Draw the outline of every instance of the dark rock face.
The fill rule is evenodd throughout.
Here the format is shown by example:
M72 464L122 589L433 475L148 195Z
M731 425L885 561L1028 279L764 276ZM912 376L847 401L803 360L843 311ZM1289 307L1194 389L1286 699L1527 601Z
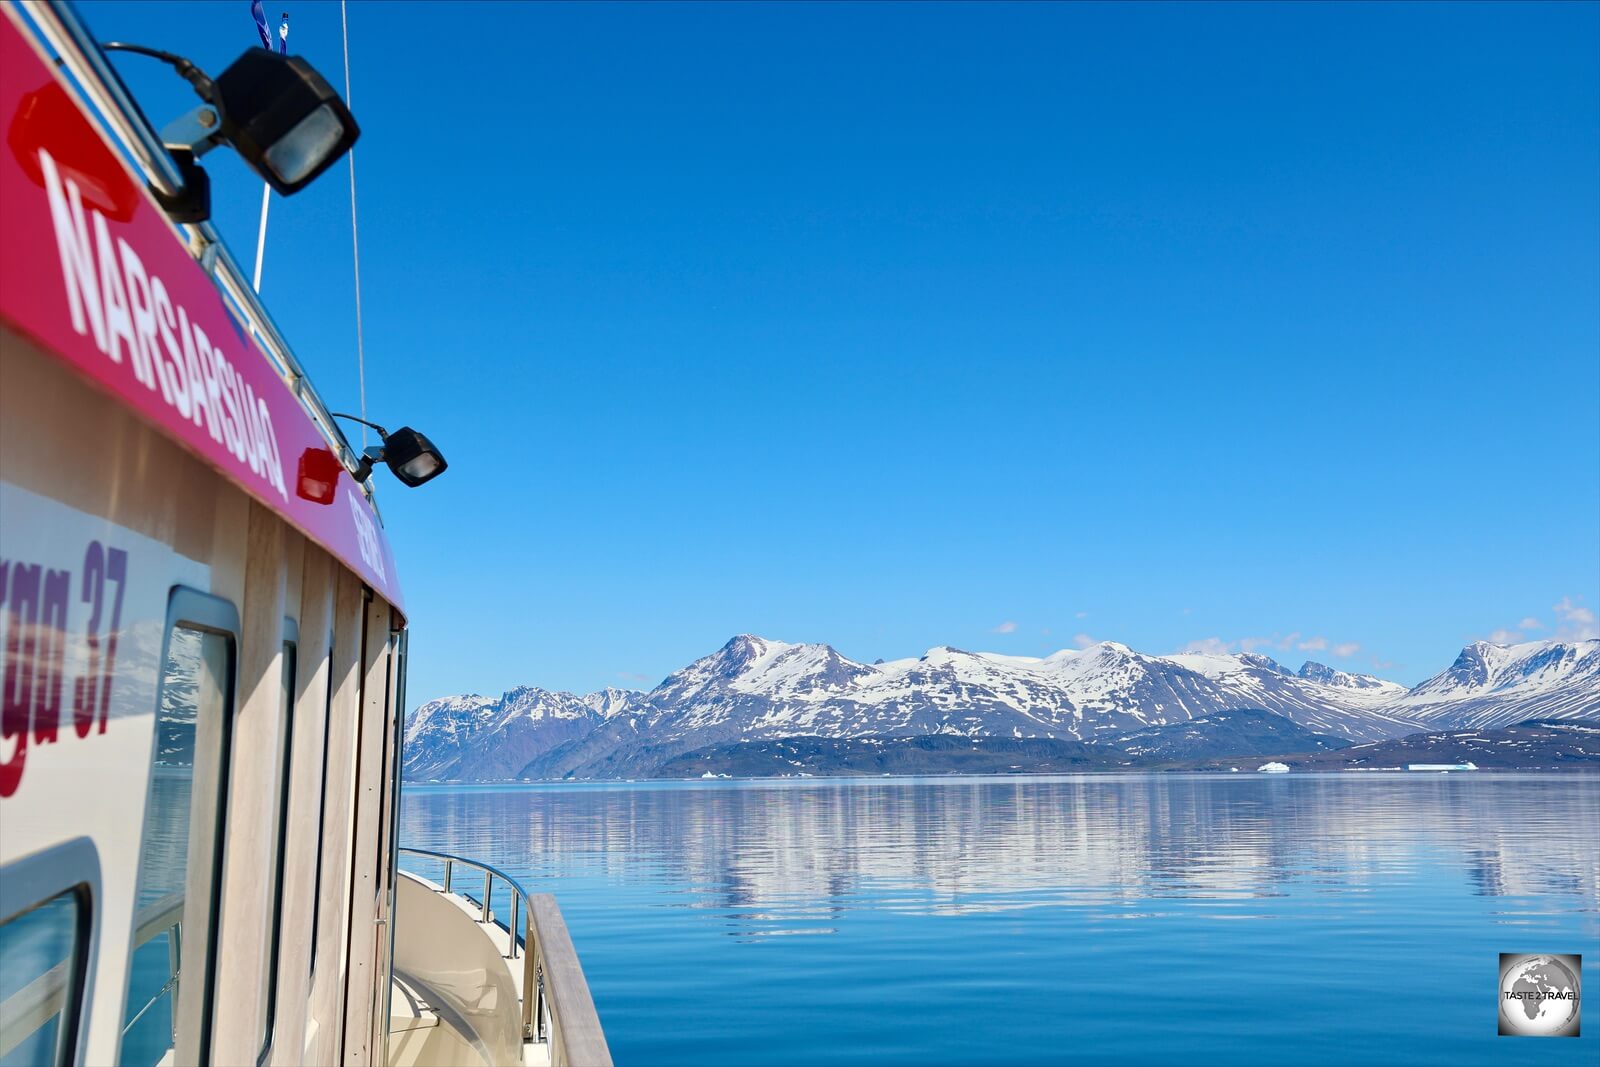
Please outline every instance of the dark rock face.
M1288 752L1319 752L1344 748L1349 742L1310 732L1286 717L1258 709L1240 709L1088 742L1051 738L968 737L942 735L842 738L799 736L774 739L747 739L690 751L668 759L655 770L660 777L692 778L707 774L737 776L864 776L890 774L1068 773L1078 771L1177 766L1210 759L1255 757Z
M1490 670L1484 655L1484 649L1481 644L1476 643L1463 649L1451 666L1445 673L1451 682L1462 687L1482 686L1489 681Z
M1454 764L1470 762L1482 769L1574 769L1600 771L1600 718L1594 719L1532 720L1501 728L1424 732L1397 739L1352 746L1333 751L1286 759L1296 769L1397 768L1413 764Z
M707 774L743 777L768 776L849 776L1023 773L1058 773L1105 768L1107 755L1082 742L1043 738L968 738L949 735L926 735L909 737L829 738L802 736L768 740L746 740L693 751L668 759L657 768L657 777L694 778Z
M1102 744L1113 747L1142 762L1182 761L1336 750L1347 747L1351 742L1308 730L1288 718L1258 709L1240 709L1235 711L1221 712L1180 723L1161 726L1107 738Z

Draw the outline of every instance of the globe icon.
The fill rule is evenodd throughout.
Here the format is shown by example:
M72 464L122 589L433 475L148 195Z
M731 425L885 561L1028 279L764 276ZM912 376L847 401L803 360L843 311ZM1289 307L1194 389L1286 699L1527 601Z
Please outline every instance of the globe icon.
M1500 1013L1503 1033L1530 1036L1555 1036L1574 1026L1579 1009L1579 978L1572 968L1560 958L1547 955L1521 957L1503 970L1500 986Z

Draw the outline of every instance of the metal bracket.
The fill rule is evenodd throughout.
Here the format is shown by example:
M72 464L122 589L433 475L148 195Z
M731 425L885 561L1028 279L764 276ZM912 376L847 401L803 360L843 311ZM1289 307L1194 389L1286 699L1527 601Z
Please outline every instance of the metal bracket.
M209 104L203 104L171 121L161 132L161 138L166 149L188 149L197 159L220 144L221 120L216 108Z

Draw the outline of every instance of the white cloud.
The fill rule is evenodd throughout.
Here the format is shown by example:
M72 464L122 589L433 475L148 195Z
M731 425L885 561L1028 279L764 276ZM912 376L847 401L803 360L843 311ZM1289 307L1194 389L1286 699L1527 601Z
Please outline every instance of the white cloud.
M618 671L617 677L626 681L639 682L647 682L651 680L649 676L635 672L625 671Z
M1279 640L1276 647L1281 650L1287 650L1293 646L1299 639L1302 636L1300 632L1296 631L1290 633Z
M1571 641L1592 639L1600 636L1600 627L1597 627L1595 612L1577 602L1583 598L1574 598L1567 596L1552 607L1560 621L1555 637L1559 640Z
M1315 636L1294 644L1301 635L1297 632L1284 637L1276 635L1272 637L1246 637L1230 641L1226 641L1218 637L1209 637L1189 642L1178 651L1216 654L1253 653L1260 649L1287 649L1292 645L1303 651L1313 652L1326 650L1336 657L1347 658L1359 652L1363 646L1356 642L1333 643L1323 636Z
M1081 619L1085 618L1089 615L1087 611L1078 611L1075 615L1076 618Z
M1074 645L1081 650L1089 647L1096 643L1095 639L1086 633L1080 633L1074 636L1073 641Z
M1552 607L1558 617L1554 639L1568 641L1591 639L1600 636L1600 629L1596 625L1596 617L1594 612L1580 603L1582 598L1565 597ZM1545 625L1535 616L1526 616L1514 625L1496 629L1484 639L1493 644L1504 645L1516 644L1526 639L1531 632L1545 630Z
M994 627L991 632L999 634L1010 634L1015 632L1019 625L1014 621L1007 620Z

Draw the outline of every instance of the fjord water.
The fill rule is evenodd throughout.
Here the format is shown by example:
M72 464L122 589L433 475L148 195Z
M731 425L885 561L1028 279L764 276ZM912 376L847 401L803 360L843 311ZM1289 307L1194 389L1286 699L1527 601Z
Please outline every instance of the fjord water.
M402 804L401 843L484 859L559 899L619 1065L1166 1063L1213 1064L1600 1063L1600 778L1579 775L1232 774L407 787ZM1581 1039L1500 1038L1495 1032L1499 952L1582 953L1585 999Z

